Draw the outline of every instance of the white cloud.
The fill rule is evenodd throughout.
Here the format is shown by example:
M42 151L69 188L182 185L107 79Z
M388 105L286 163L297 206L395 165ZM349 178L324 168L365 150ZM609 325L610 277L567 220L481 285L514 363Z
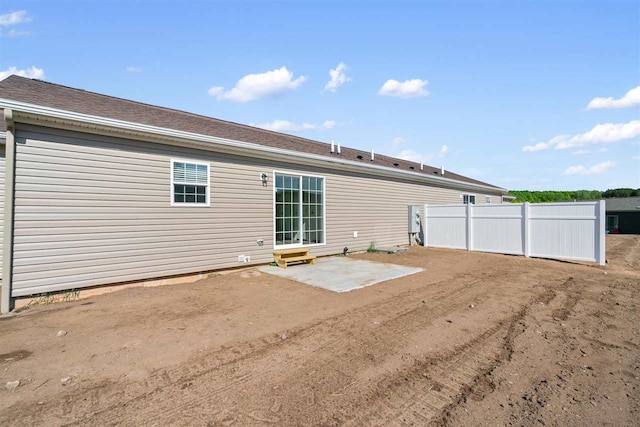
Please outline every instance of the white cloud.
M608 148L604 147L603 147L599 149L599 152L608 152Z
M588 168L582 165L574 166L567 168L564 173L566 175L588 175L601 174L605 172L609 169L616 166L617 163L613 161L606 161L593 166Z
M330 81L325 85L324 90L335 92L343 84L352 80L346 75L346 71L350 68L345 64L341 62L335 69L330 69L329 73L330 77Z
M418 163L421 161L425 162L429 162L434 156L429 154L425 155L414 150L410 149L401 150L396 156L396 157L401 159Z
M392 143L394 146L398 146L406 144L406 140L404 138L400 137L395 137L392 142Z
M286 120L275 120L269 123L258 124L252 125L254 126L273 131L280 132L296 132L308 130L324 130L333 128L336 124L336 122L332 120L328 120L321 124L310 124L308 123L296 124Z
M1 34L12 38L24 36L28 36L32 34L32 32L23 30L10 29L8 32Z
M127 66L126 69L127 72L131 72L138 73L143 72L143 67L135 66Z
M603 97L596 97L590 101L587 107L589 109L610 109L631 108L640 106L640 85L628 91L623 97L617 99L610 97L605 98Z
M44 70L33 66L29 68L20 70L13 66L12 66L5 70L0 72L0 81L12 75L17 75L23 77L34 79L44 79L45 77Z
M229 100L237 102L247 102L264 97L282 93L286 91L295 89L301 85L307 78L302 75L293 81L293 73L283 66L279 69L258 74L250 74L240 79L232 89L226 90L222 87L211 87L208 92L210 96L214 96L219 100Z
M20 11L16 11L9 13L0 15L0 27L9 27L20 24L30 22L31 18L26 11L22 10ZM22 36L26 36L32 34L30 31L23 30L19 30L11 27L8 31L0 31L0 36L13 38Z
M405 149L400 151L395 157L408 161L412 161L417 163L421 162L428 163L437 158L442 158L448 153L449 149L447 145L442 145L438 153L421 153L416 151L412 149Z
M424 88L428 84L428 80L414 79L402 82L392 79L388 79L383 85L378 92L379 95L404 98L423 97L428 95L430 93Z
M0 26L10 26L28 22L30 22L32 18L29 16L25 10L19 10L21 11L16 11L5 14L0 15Z
M524 146L521 151L530 152L545 150L549 148L550 148L548 144L540 142L532 146Z
M590 154L590 151L588 150L578 150L571 153L573 155L577 155Z
M589 131L581 134L573 135L558 135L546 142L541 142L534 145L525 146L521 149L526 152L531 152L544 150L553 148L557 150L581 147L603 143L613 143L633 138L640 137L640 120L634 120L627 123L611 123L599 124Z

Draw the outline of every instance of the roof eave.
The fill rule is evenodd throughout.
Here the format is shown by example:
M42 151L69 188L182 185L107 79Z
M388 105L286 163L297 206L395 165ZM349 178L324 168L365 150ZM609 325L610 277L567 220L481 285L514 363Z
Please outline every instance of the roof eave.
M422 173L400 170L378 165L365 164L337 157L330 157L267 146L259 144L216 137L166 128L107 118L4 99L0 99L0 108L13 110L14 121L39 125L45 124L54 127L96 131L110 135L124 135L141 139L150 139L162 143L181 146L193 146L210 151L223 151L248 157L267 158L280 161L289 161L295 157L298 163L344 170L373 173L380 175L466 189L483 189L493 193L506 192L506 189L461 181L439 176L431 176Z

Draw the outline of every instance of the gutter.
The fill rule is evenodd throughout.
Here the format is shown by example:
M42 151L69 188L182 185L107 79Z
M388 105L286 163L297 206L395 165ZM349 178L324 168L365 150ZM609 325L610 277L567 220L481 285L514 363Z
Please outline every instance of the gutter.
M244 156L263 159L267 158L290 163L292 158L297 159L298 163L342 170L346 170L420 182L426 182L448 187L485 190L494 193L502 192L507 193L506 189L455 180L448 178L395 169L388 167L361 163L354 161L266 146L259 144L216 137L195 133L90 115L0 98L0 108L13 109L14 121L26 123L76 129L81 128L101 131L111 134L121 134L146 139L154 139L161 143L182 146L192 146L210 151L221 151L219 147L224 147L226 152L230 152Z
M14 299L12 294L13 268L13 250L14 216L15 178L15 132L13 111L6 108L3 112L3 117L6 127L6 132L3 132L6 147L5 154L5 159L4 206L0 206L4 214L3 223L2 252L3 256L2 263L2 291L0 301L0 314L9 313L14 307Z

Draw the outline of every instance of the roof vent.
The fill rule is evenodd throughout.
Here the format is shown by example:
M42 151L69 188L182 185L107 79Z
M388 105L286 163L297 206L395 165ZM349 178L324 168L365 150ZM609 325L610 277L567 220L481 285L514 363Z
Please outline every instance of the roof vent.
M373 163L375 160L375 156L374 149L372 149L371 152L371 159L370 159Z
M337 154L340 155L341 155L341 145L339 141L337 144Z
M330 151L332 155L335 151L335 145L333 140L331 140L331 146Z
M441 175L444 176L445 176L445 169L442 165L441 170Z

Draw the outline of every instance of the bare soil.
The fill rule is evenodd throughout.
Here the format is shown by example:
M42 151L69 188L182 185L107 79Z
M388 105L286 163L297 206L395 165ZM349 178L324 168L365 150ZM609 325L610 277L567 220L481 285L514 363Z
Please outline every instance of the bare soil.
M198 425L203 426L256 425L365 425L370 426L447 425L637 425L640 414L640 236L607 236L608 267L517 257L415 247L403 255L363 254L355 257L420 267L426 271L341 295L251 270L218 275L195 283L155 288L132 288L79 301L34 307L0 320L0 425ZM21 381L14 391L4 390L5 382Z

